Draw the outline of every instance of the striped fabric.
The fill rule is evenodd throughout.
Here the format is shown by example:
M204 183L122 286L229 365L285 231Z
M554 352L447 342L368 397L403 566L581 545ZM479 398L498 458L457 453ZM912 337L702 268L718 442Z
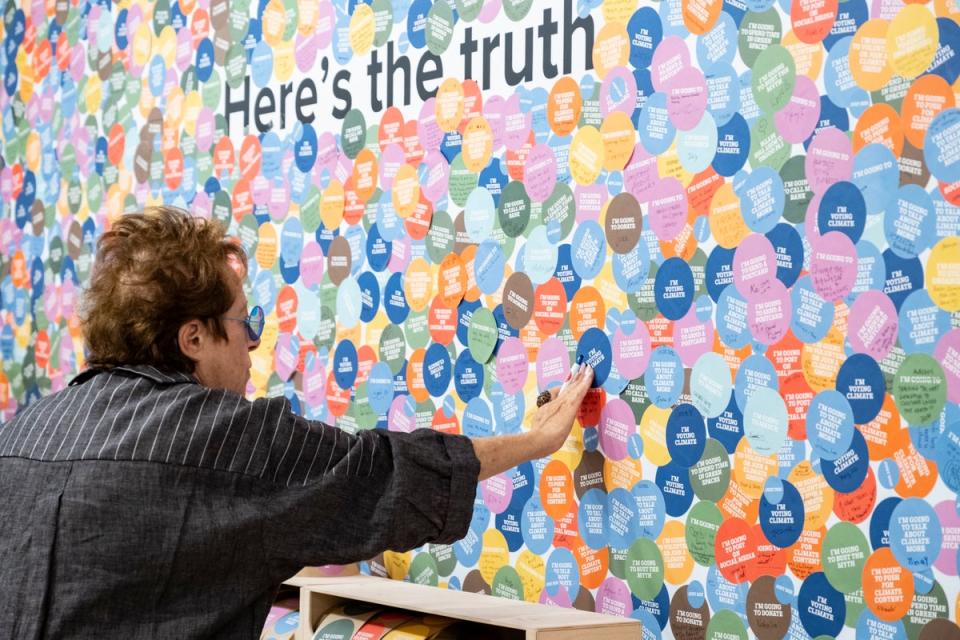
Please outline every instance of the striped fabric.
M147 365L84 372L64 390L31 404L0 430L0 508L6 517L0 525L0 638L85 637L100 634L130 638L193 637L254 638L258 634L277 584L302 566L355 561L388 549L408 549L429 541L452 542L467 533L480 465L467 438L423 430L404 435L377 430L353 434L294 415L285 397L249 401L233 392L203 387L190 375L165 373ZM154 577L166 576L161 586Z
M137 460L189 466L249 474L275 482L306 484L309 480L330 472L366 476L372 472L379 436L373 432L362 432L355 437L341 437L343 432L301 419L291 413L288 401L280 396L250 402L233 392L202 387L187 374L165 374L152 367L120 367L98 376L80 376L65 391L29 406L0 432L0 455L50 461L95 460ZM325 459L316 463L322 449Z

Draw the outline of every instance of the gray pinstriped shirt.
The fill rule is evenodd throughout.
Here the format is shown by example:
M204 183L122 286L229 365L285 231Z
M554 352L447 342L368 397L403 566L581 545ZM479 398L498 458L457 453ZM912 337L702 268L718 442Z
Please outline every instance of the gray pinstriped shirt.
M468 438L421 429L408 435L375 430L354 435L294 415L284 397L249 401L232 392L203 387L187 374L166 374L146 365L82 373L64 390L29 405L0 431L0 639L119 637L131 640L171 638L257 638L278 584L304 566L357 561L386 549L405 550L431 541L448 543L465 536L472 514L479 464Z

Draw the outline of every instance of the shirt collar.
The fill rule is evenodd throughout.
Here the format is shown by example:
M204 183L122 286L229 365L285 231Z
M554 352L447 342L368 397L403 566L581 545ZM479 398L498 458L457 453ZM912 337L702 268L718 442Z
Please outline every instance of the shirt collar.
M94 368L87 369L79 374L70 381L70 385L81 384L100 373L107 371L121 371L149 379L157 384L166 385L185 383L197 383L196 377L183 372L164 372L151 365L137 364L139 365L124 365L113 367L112 369Z

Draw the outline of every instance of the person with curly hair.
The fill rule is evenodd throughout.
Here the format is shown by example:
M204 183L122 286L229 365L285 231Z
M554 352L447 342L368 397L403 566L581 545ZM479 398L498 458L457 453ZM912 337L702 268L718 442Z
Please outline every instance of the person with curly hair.
M265 317L259 306L250 311L242 286L248 257L218 222L193 217L181 210L163 207L121 217L98 241L95 267L81 306L81 322L89 366L66 388L31 404L0 429L0 573L0 638L121 637L130 640L169 638L257 638L279 585L305 566L350 563L389 550L408 550L428 542L451 543L467 534L478 481L555 452L566 439L594 374L586 366L534 413L528 430L517 434L475 439L423 429L404 434L372 429L354 434L295 415L285 397L245 399L251 364L249 353L259 346Z

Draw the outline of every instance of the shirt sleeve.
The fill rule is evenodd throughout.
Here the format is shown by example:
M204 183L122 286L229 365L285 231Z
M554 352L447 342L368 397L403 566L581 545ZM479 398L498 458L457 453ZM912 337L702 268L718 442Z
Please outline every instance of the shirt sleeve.
M480 466L469 438L422 429L406 434L373 429L353 435L320 422L308 421L292 413L284 402L284 413L271 440L282 444L267 452L262 478L270 481L264 500L264 553L273 562L297 567L347 563L369 558L385 550L406 551L428 542L451 543L466 535L472 516Z

